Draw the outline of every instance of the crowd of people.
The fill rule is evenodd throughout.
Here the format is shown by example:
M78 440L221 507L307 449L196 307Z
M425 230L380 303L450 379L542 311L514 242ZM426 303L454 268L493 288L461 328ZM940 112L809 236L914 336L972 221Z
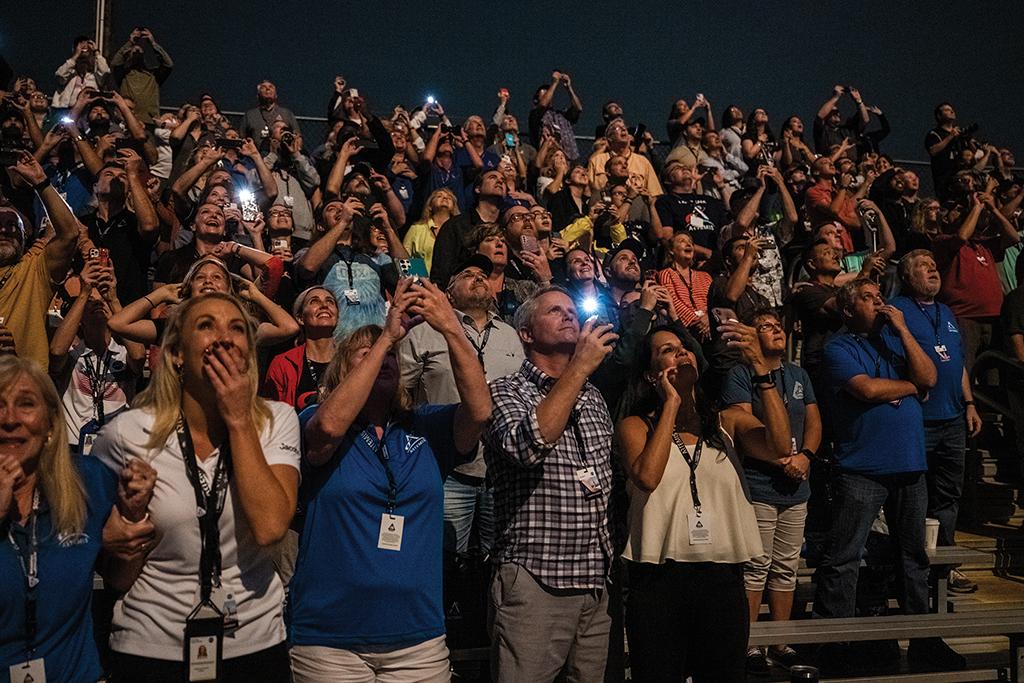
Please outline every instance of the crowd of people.
M968 443L984 427L972 397L970 372L980 352L995 348L1024 363L1024 292L1019 237L1023 182L1011 151L985 142L943 102L924 141L936 196L922 195L918 175L882 151L891 126L882 109L851 85L824 91L809 136L799 115L777 124L753 101L725 107L717 121L704 94L671 103L663 142L616 101L605 102L590 154L576 136L584 101L569 73L554 71L526 102L503 89L475 115L453 122L437 101L386 108L339 75L329 88L326 136L309 140L270 80L255 85L255 106L233 121L208 91L175 109L159 97L174 63L148 27L137 27L108 62L88 37L75 38L72 55L50 76L0 68L0 508L6 541L0 550L0 659L11 681L449 681L448 594L474 586L485 609L476 634L490 645L490 675L500 682L622 680L626 657L634 681L735 680L816 659L785 644L748 648L749 629L767 603L770 620L791 619L800 557L816 570L813 617L879 614L890 593L869 599L862 560L884 570L905 614L930 611L926 518L938 520L938 545L953 545ZM962 669L965 659L936 637L910 641L910 663ZM837 667L865 652L831 645L817 661ZM880 640L869 657L899 658L897 644ZM949 589L969 593L977 585L953 570ZM112 605L92 605L96 572ZM1009 391L1018 416L1024 407L1019 382ZM1016 420L1017 444L1024 453L1024 420Z

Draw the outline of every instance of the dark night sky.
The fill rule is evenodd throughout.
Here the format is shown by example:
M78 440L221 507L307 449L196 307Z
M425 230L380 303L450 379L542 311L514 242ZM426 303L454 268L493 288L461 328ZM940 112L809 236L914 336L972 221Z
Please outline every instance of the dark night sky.
M716 118L733 101L747 112L757 104L768 109L774 130L792 112L809 122L835 82L859 86L867 102L886 110L894 131L882 146L896 157L923 159L922 136L932 125L932 108L943 99L954 101L962 122L979 121L981 138L1010 146L1024 159L1022 52L1018 41L1024 22L1024 2L946 2L935 12L933 3L796 1L752 3L631 1L488 3L453 0L425 3L287 3L256 0L129 2L114 0L113 52L134 25L148 25L175 60L176 68L163 88L163 104L177 104L206 89L214 93L224 110L252 107L256 82L266 75L277 82L282 103L301 114L322 116L334 73L342 73L381 113L397 103L413 105L432 93L456 116L491 113L499 86L512 90L512 112L524 117L533 91L556 67L569 71L586 107L578 133L592 133L602 102L615 97L624 104L630 124L641 120L660 136L671 101L703 91L714 105ZM87 0L32 0L5 14L0 30L0 50L15 69L35 75L49 92L55 85L52 71L70 54L73 35L93 31L94 3Z

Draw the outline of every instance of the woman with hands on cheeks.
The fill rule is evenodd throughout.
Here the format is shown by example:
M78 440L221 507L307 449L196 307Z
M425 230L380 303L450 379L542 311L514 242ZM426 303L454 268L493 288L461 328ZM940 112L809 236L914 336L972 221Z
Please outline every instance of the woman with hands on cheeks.
M195 629L195 616L216 614L206 623L217 631L206 652L223 654L216 666L220 681L289 681L289 667L283 616L284 588L274 568L274 546L284 537L296 508L299 473L299 429L294 410L286 404L259 399L254 325L239 300L217 291L183 301L169 319L150 385L138 396L132 409L118 416L100 434L92 450L112 471L132 470L134 462L147 462L157 473L151 496L131 495L132 515L144 511L156 529L156 543L134 558L114 558L108 563L106 579L123 594L115 606L111 637L113 681L176 682L186 679L201 655L185 645L186 629Z
M623 557L627 561L629 582L626 623L636 681L680 680L692 675L695 680L743 680L748 629L747 604L743 580L743 564L763 552L757 522L747 493L737 450L771 463L790 454L790 429L781 395L776 391L755 329L732 321L718 327L729 346L740 350L764 404L764 420L735 407L716 413L700 388L697 356L673 327L655 327L640 346L636 374L623 397L625 418L616 427L618 450L627 477L629 536Z
M442 596L443 483L450 470L475 456L482 429L491 415L491 398L481 365L445 293L430 282L403 278L398 284L384 327L369 325L357 329L340 344L325 376L324 402L305 411L305 462L311 468L305 485L311 493L294 576L290 584L292 665L295 682L320 681L450 680ZM445 336L461 404L413 407L408 392L401 387L396 347L412 326L422 321Z
M0 524L3 536L0 551L0 670L9 672L12 679L43 681L98 680L103 673L93 637L92 602L94 568L101 560L101 542L108 557L116 553L129 558L151 544L153 526L143 518L132 515L133 502L152 490L153 478L142 464L122 473L120 487L102 464L93 458L71 455L59 397L50 379L32 361L11 356L0 357Z

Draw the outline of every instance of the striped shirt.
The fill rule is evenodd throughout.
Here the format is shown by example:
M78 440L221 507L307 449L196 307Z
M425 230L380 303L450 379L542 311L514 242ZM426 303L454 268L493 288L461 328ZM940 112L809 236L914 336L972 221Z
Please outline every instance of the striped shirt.
M612 485L611 446L613 426L606 403L597 389L588 382L580 393L566 428L555 443L546 442L540 431L536 408L557 381L526 360L518 372L492 381L493 416L484 436L487 471L493 490L498 538L492 553L495 564L516 563L525 568L543 585L558 589L603 589L612 553L609 518L609 495ZM601 491L596 495L587 495L577 473L584 467L592 468Z
M657 276L658 284L667 287L677 314L682 324L687 327L691 327L697 324L701 316L706 316L708 312L708 292L712 283L712 276L708 273L690 268L689 279L684 279L679 272L671 266L660 271ZM701 312L698 316L697 310Z

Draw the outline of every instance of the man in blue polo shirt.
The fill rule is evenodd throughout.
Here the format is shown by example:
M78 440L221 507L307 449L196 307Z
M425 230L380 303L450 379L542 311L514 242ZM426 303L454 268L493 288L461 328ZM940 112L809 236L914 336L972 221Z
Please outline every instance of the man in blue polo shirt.
M936 383L936 367L908 330L902 311L884 303L877 284L862 278L846 284L837 292L837 303L848 332L834 336L825 346L822 368L831 396L835 459L833 521L827 549L819 569L813 614L819 617L853 617L860 559L872 525L881 508L885 509L889 532L897 548L898 566L903 578L900 604L906 614L928 613L928 559L925 548L924 524L927 501L925 447L921 399ZM907 657L913 662L929 662L947 668L963 668L965 660L937 638L912 640Z
M937 369L937 383L922 406L928 471L926 477L928 495L927 516L939 520L938 546L953 545L959 501L963 488L967 429L973 437L981 430L982 422L973 403L969 377L965 368L961 337L954 313L945 305L934 300L941 286L941 278L931 251L920 249L909 252L900 260L899 269L904 294L891 300L890 304L901 310L911 333ZM967 594L976 590L978 585L954 569L950 574L949 591Z

